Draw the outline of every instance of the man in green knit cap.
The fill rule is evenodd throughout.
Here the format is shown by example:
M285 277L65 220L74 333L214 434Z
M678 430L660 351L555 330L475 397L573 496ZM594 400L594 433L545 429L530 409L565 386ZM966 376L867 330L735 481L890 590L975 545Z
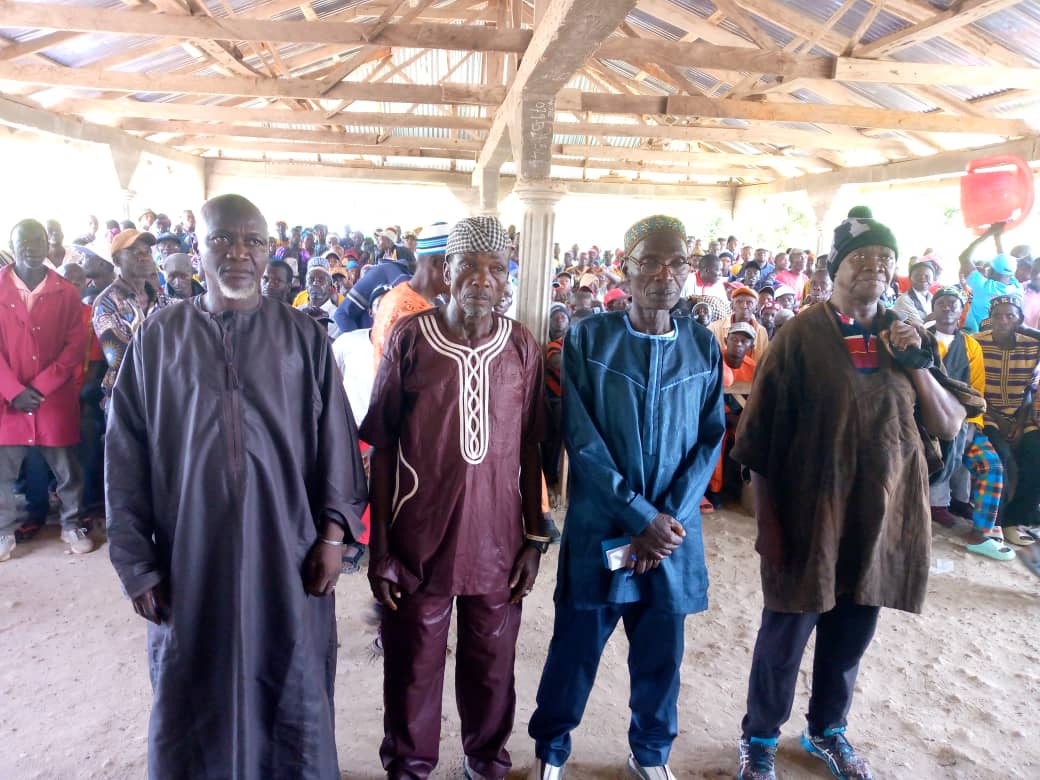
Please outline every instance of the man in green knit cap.
M816 638L811 692L802 746L825 763L836 778L870 780L872 772L844 736L860 661L873 637L881 606L919 613L926 591L930 552L929 465L917 418L929 435L952 441L966 415L960 402L930 370L938 350L933 337L886 311L878 302L892 280L898 249L892 232L860 206L836 228L828 269L835 283L831 297L790 320L776 336L757 368L750 400L741 417L732 458L750 468L754 490L764 607L753 658L740 749L739 780L775 780L774 758L781 727L791 714L804 647L815 630Z

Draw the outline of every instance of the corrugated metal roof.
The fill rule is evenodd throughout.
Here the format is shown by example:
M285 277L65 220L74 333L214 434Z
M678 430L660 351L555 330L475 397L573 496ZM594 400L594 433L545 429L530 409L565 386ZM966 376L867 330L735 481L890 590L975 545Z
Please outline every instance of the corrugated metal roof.
M178 73L209 75L226 72L197 49L147 36L80 34L41 52L67 67L99 66L116 71L153 74ZM979 51L992 43L1021 53L1022 65L1040 64L1040 0L1023 0L1013 6L977 20L956 34L939 37L893 54L895 60L967 66L986 65L986 61L956 43L965 33L979 36ZM435 84L445 79L455 83L481 84L486 54L397 48L392 54L392 66L401 71L388 79L394 83ZM683 13L702 21L719 14L712 0L665 0L674 11L665 21L637 7L626 20L641 34L677 41L689 32L682 25ZM296 77L322 72L360 48L356 45L332 46L306 43L276 45L275 50ZM881 84L848 84L849 92L881 107L909 111L928 111L936 108L927 98L896 86ZM256 18L300 21L305 18L297 5L272 17L264 11L266 0L202 0L216 17L225 17L230 12ZM331 19L347 10L346 18L355 22L375 18L384 6L365 8L366 0L314 0L309 4L320 19ZM639 77L642 92L662 95L675 94L676 87L627 63L612 61L600 65L625 81ZM843 0L776 0L781 6L818 24L826 23L843 6ZM590 138L569 131L561 117L556 126L555 143L569 145L604 143L619 148L639 148L645 141L632 137ZM393 138L444 140L456 136L465 139L481 139L484 133L433 128L386 128ZM700 69L680 68L681 75L690 82L691 90L724 96L739 79L724 83ZM846 38L856 31L871 7L869 0L857 0L832 27L831 37ZM905 28L912 23L887 9L878 14L863 38L867 43ZM491 117L495 109L473 105L451 107L423 104L407 110L417 115L436 116L449 111L460 117ZM990 102L989 111L1033 112L1040 94L1012 91L1005 102ZM792 92L793 97L806 103L805 122L780 124L776 127L820 131L812 123L812 105L830 102L808 88ZM780 48L789 45L796 36L783 26L750 12L750 17ZM34 99L52 106L71 96L98 96L92 89L55 89L36 91ZM373 100L353 102L346 111L403 113L406 106ZM992 94L999 85L987 88L937 87L952 98L966 100ZM270 55L258 57L254 45L239 44L245 63L265 73ZM48 30L0 29L8 41L25 42L50 34ZM603 91L603 84L579 71L567 86L582 91ZM76 0L79 5L127 13L124 0ZM452 161L424 158L406 160L408 166L451 170ZM750 43L750 35L730 18L722 18L718 28ZM242 98L201 95L193 101L198 105L241 104ZM348 81L363 81L381 66L370 62L348 76ZM151 102L170 102L178 98L170 94L144 93L132 97ZM734 142L714 145L743 152L759 151L767 144L748 145ZM569 177L593 170L558 166L559 175ZM733 127L749 126L747 121L725 119L715 123ZM933 0L928 4L937 11L949 6L951 0ZM617 123L627 120L614 116L595 116L588 119ZM683 143L666 141L655 148L684 149ZM471 169L472 161L454 161L455 170ZM353 130L374 134L385 130L367 125ZM289 129L311 126L291 123L290 117L279 117ZM434 8L455 8L451 0L438 0ZM319 101L321 107L331 111L338 101ZM266 106L263 100L248 100L246 105ZM59 6L64 0L33 0ZM460 15L473 5L459 3ZM812 53L828 54L817 44Z

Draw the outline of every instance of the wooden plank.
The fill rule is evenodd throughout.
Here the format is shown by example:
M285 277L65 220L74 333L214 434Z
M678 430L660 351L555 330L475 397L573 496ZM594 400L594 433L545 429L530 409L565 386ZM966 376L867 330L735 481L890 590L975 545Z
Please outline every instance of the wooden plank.
M414 136L368 133L347 133L329 130L302 130L281 128L210 124L189 122L164 122L153 120L130 120L120 127L126 131L146 133L152 135L168 133L173 134L280 140L284 141L295 140L304 142L338 144L354 143L374 145L386 137L415 146L437 146L479 152L482 142L462 139L428 139Z
M253 108L210 106L139 101L135 100L115 101L78 99L62 102L53 108L58 111L84 115L167 120L214 121L226 124L258 123L267 124L283 122L304 125L316 125L439 128L487 131L491 125L490 119L409 113L371 112L343 112L332 118L327 118L324 111L290 111L274 108Z
M1015 155L1030 161L1040 161L1040 139L1033 137L980 148L943 152L924 158L901 161L872 166L850 167L828 173L781 180L769 184L750 187L742 190L742 195L759 196L838 186L845 184L877 184L933 178L962 176L969 162L978 158L1000 155Z
M765 125L755 125L747 127L732 126L611 124L599 122L559 122L556 127L556 133L584 135L595 137L629 137L670 139L694 142L725 143L754 143L816 151L874 150L890 156L907 156L906 147L901 142L860 136L838 136L828 132L791 129Z
M36 53L78 37L80 33L62 32L56 32L34 38L24 42L12 44L0 50L0 62L13 60Z
M723 100L694 96L653 97L647 96L606 95L591 93L570 93L559 97L558 108L613 114L650 114L680 116L693 116L775 122L805 122L815 124L899 130L1020 136L1034 133L1027 122L1013 119L990 119L935 113L924 113L841 105L764 103L751 101Z
M153 74L113 72L90 68L64 69L5 64L0 66L0 81L95 90L110 90L119 92L210 95L279 98L286 97L320 99L324 85L319 81L301 78L253 79L242 77L157 76ZM325 98L412 103L498 105L505 96L505 89L465 84L417 85L391 83L369 84L344 81L328 92Z
M738 73L775 74L790 78L804 77L815 78L829 78L833 70L833 58L797 55L781 52L770 52L733 46L723 46L702 42L676 42L652 38L614 38L604 43L596 52L596 56L605 59L615 59L633 63L662 63L692 68L707 68Z
M175 139L169 144L177 148L252 151L308 154L378 156L475 160L476 151L432 146L383 143L379 144L361 144L346 142L341 144L327 143L301 143L269 141L255 141L217 136L186 136Z
M929 18L878 39L870 43L856 47L853 52L855 56L866 58L886 57L902 49L917 45L937 37L945 36L991 14L1017 4L1021 0L966 0L955 4L945 11L939 11Z
M174 22L165 14L134 13L64 5L41 5L0 0L0 17L5 27L149 36L191 40L238 41L337 44L367 44L370 27L366 24L327 21L317 24L306 21L276 21L238 18L176 17ZM415 48L524 53L531 39L530 30L494 30L477 26L428 23L390 25L382 33L379 44Z
M87 122L78 118L59 115L23 101L0 95L0 121L67 138L118 147L135 149L158 157L201 167L201 161L191 155L145 140L119 129Z
M787 169L802 167L813 167L811 160L775 154L750 154L746 155L692 151L672 151L600 145L588 145L554 144L552 148L554 154L601 160L624 160L666 162L682 162L692 167L700 166L715 167L726 165L737 167L751 166L780 167Z
M834 78L840 81L931 86L938 85L965 86L989 88L1016 88L1030 90L1040 90L1040 68L1013 68L998 66L967 66L853 58L836 58L834 65Z

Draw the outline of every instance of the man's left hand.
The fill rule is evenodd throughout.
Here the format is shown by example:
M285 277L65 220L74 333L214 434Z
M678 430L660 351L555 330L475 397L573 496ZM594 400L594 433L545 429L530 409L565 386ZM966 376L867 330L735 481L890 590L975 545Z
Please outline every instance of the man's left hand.
M327 544L317 539L309 551L304 564L304 582L306 593L315 596L323 596L331 594L334 590L342 569L342 547Z
M533 547L525 546L520 552L514 563L509 582L511 594L510 603L515 604L520 603L533 589L540 565L541 553Z
M910 324L902 322L896 322L891 325L889 338L891 347L895 350L899 351L903 351L909 348L921 349L922 343L921 334L917 328Z

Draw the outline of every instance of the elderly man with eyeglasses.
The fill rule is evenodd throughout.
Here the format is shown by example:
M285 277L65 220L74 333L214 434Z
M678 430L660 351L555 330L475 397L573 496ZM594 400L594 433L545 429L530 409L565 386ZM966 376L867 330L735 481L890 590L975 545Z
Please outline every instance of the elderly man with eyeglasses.
M720 349L713 335L690 318L671 315L690 270L683 224L671 217L654 216L639 221L626 232L624 269L631 286L631 308L586 318L571 325L564 344L563 431L571 465L570 502L560 553L554 630L529 730L536 743L537 761L531 776L540 780L561 779L571 749L570 732L579 725L604 647L620 620L630 641L631 709L629 773L636 778L670 780L669 754L678 730L677 705L686 615L706 610L708 589L698 505L712 473L725 430Z

